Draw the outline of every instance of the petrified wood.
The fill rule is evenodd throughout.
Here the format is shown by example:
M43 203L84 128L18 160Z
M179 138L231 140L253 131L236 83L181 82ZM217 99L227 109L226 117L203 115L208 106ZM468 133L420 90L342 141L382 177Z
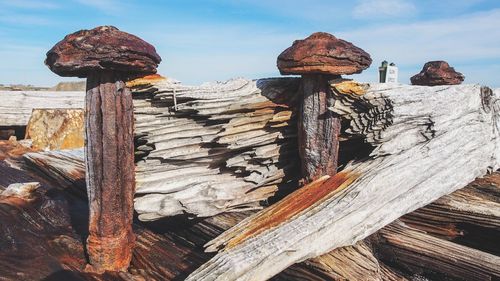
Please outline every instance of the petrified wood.
M238 279L259 280L271 277L293 263L323 254L335 248L354 244L403 215L427 204L463 186L489 171L498 169L500 165L500 148L498 95L487 88L475 85L428 87L380 84L370 86L366 93L350 93L335 85L333 91L336 101L331 110L342 116L349 125L347 132L362 137L375 148L365 161L349 163L341 172L332 177L324 177L298 190L272 206L246 219L208 244L208 251L223 250L191 275L187 280Z

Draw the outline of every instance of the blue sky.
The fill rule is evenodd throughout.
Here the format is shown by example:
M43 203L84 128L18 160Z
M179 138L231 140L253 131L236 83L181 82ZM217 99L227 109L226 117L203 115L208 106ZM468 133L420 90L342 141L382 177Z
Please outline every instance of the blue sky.
M163 59L159 69L160 74L178 79L187 84L198 84L205 81L224 80L236 77L259 78L279 75L276 66L276 57L296 39L301 39L316 31L325 31L351 42L369 52L374 60L372 66L361 74L350 76L356 80L370 82L377 81L377 67L383 59L395 62L400 68L400 82L408 84L410 76L419 72L427 60L446 60L466 77L466 83L478 83L500 88L500 0L357 0L352 1L314 0L303 1L295 0L206 0L150 1L112 0L67 0L63 1L47 0L0 0L0 84L18 83L51 86L60 81L76 80L69 78L62 78L50 72L43 62L47 50L69 33L102 25L113 25L124 31L134 34L153 44Z

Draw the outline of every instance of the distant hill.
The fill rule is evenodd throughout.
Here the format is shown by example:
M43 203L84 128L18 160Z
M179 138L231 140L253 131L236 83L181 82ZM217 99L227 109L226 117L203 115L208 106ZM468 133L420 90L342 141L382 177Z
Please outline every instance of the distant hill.
M74 82L61 82L56 85L52 87L40 87L31 85L13 84L8 85L0 84L0 91L85 91L86 87L86 81L76 81Z
M0 90L3 91L45 91L50 89L47 87L39 87L31 85L23 85L19 84L9 85L0 84Z
M86 87L86 82L84 81L80 81L78 82L61 82L59 83L55 86L49 89L49 90L54 91L85 91Z

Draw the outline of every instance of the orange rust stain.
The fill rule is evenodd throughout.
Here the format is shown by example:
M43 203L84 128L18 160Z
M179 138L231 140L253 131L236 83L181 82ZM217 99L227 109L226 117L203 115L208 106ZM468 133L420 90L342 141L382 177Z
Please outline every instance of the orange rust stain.
M28 148L20 144L16 141L8 140L9 141L0 140L0 161L3 160L10 158L19 158L24 154L30 152L36 151L36 150Z
M138 78L126 82L126 86L130 88L133 87L147 85L153 84L153 83L161 81L166 80L166 78L158 74L150 74L152 75L148 75Z
M316 204L320 203L329 198L336 193L350 185L358 176L352 173L343 171L332 177L325 176L309 184L294 192L281 201L270 207L257 216L252 219L249 224L243 232L230 239L227 244L226 249L229 249L239 244L249 238L258 235L264 231L280 225L296 215L306 210Z
M339 83L334 83L330 85L342 94L350 95L355 96L361 96L365 94L368 88L368 85L366 84L359 83L355 81L351 81L347 80L348 81L343 81Z

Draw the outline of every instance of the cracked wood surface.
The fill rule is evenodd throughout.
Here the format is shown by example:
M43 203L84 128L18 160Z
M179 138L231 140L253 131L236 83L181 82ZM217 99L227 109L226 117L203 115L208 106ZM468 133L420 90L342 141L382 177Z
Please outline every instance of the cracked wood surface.
M35 108L71 108L80 109L84 108L85 92L83 91L5 91L0 91L0 95L2 102L0 105L0 126L26 126L30 118L32 110Z
M400 221L396 221L385 227L375 234L376 246L378 255L382 260L386 260L392 264L398 264L404 268L418 268L418 270L412 270L435 275L436 279L451 277L461 280L495 280L500 278L500 257L448 241L431 236L422 231L409 227Z
M341 173L322 183L333 189L319 200L303 208L293 204L304 196L300 189L278 203L281 208L272 206L246 219L207 244L209 250L221 250L217 255L189 276L188 280L261 280L271 277L290 265L343 246L352 245L403 215L427 204L471 182L476 178L500 167L500 107L499 96L487 88L473 85L427 87L381 84L370 85L365 94L351 93L333 85L336 101L332 109L349 123L348 133L363 137L375 148L365 161L349 163ZM333 188L344 175L352 175L354 180L341 189ZM274 218L271 210L279 210Z
M136 150L136 193L134 206L141 220L147 221L180 214L205 217L229 211L240 211L262 209L261 203L279 191L297 187L299 165L296 161L296 123L294 114L296 98L300 80L293 78L274 78L257 80L235 79L224 82L206 83L200 86L186 86L171 80L154 79L133 88ZM52 106L51 102L54 95L60 93L46 93L36 98L10 91L8 98L9 111L17 101L27 105L33 100L33 107L41 106L40 99L45 99L46 106ZM67 103L83 105L83 93L73 93ZM73 158L81 153L56 156ZM58 99L54 98L54 107L58 106ZM31 111L24 113L29 117Z

